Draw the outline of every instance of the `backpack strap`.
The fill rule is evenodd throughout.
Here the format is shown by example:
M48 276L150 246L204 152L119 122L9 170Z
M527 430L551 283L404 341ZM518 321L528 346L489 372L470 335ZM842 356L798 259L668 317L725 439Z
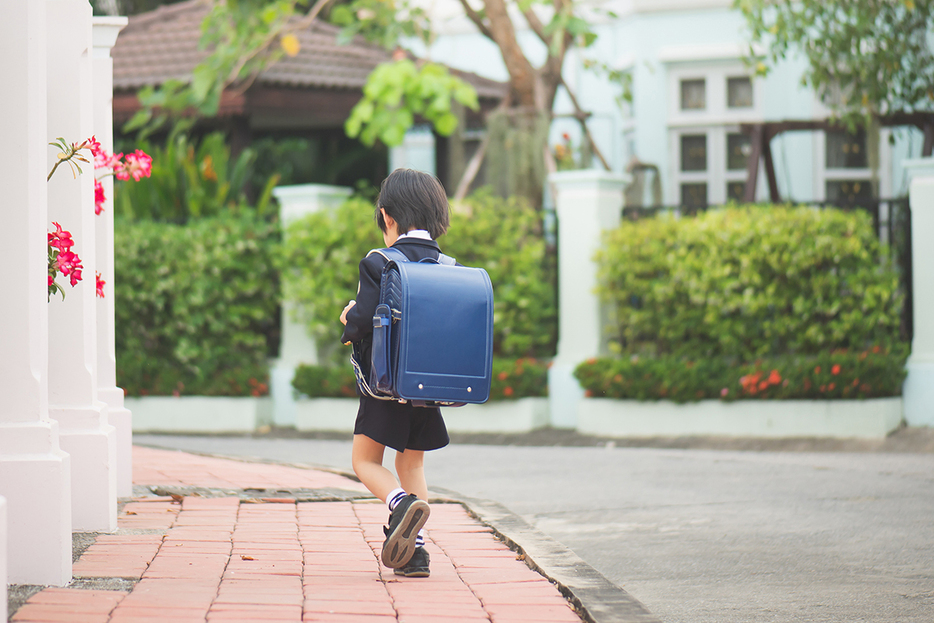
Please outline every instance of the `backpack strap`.
M371 254L376 253L384 257L387 261L404 262L410 261L402 252L394 248L385 248L381 249L374 249L369 252L367 256ZM454 266L456 265L456 260L452 257L439 252L438 263L443 265Z

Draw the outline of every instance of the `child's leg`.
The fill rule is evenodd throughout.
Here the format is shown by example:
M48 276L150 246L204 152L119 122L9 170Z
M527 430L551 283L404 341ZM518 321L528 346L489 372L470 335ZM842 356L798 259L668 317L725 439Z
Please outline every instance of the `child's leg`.
M382 463L385 446L361 434L356 434L353 439L352 454L352 465L356 475L369 491L385 502L388 494L399 487L399 483L390 471L383 467Z
M408 449L405 452L397 453L395 462L396 472L398 476L402 487L406 492L415 494L419 499L427 500L428 494L424 470L424 451L420 451Z

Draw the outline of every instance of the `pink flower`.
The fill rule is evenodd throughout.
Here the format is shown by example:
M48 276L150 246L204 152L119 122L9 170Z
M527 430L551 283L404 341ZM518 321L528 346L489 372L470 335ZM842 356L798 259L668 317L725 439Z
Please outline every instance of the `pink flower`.
M48 286L50 287L53 285L54 281L54 280L52 275L49 275L48 278Z
M100 273L96 273L96 295L101 298L105 298L103 287L106 283L101 277Z
M725 397L728 395L729 391L727 388L722 388L720 392L721 397Z
M101 146L93 134L92 137L84 142L91 151L92 155L96 159L99 153L102 153Z
M104 210L103 205L105 203L106 199L104 188L99 179L94 179L95 187L95 214L97 215L101 214Z
M142 151L137 149L134 153L125 155L126 163L123 168L114 171L118 179L126 180L132 175L134 181L138 181L143 177L151 177L152 158Z
M57 231L48 233L48 245L58 249L63 252L68 251L74 244L71 233L62 229L61 225L57 222L53 222Z
M70 276L71 285L75 286L82 278L81 272L84 268L81 264L81 260L78 255L70 251L61 251L56 259L58 270L65 276Z

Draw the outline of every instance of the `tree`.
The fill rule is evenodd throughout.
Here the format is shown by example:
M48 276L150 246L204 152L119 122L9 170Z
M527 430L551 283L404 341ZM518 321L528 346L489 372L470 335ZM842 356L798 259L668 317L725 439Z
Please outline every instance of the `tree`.
M925 153L930 154L934 136L929 114L934 112L934 62L929 37L934 25L934 0L734 0L734 5L745 17L753 41L766 45L768 53L758 56L750 52L759 73L764 75L779 61L794 52L803 53L808 65L801 82L813 88L838 118L852 130L859 124L868 125L876 118L890 125L900 122L930 127L931 140L925 140Z
M589 22L579 14L579 4L568 0L482 0L482 7L475 8L466 0L459 0L465 13L481 33L499 47L509 76L509 95L495 113L498 132L488 132L459 185L456 195L464 196L492 140L509 141L514 147L496 151L509 154L509 167L494 167L525 183L519 192L539 202L545 172L556 170L554 158L547 146L547 134L558 89L563 86L568 92L584 134L593 152L609 168L593 141L586 123L587 116L563 79L562 69L567 52L575 46L588 47L597 39ZM455 104L476 108L476 91L441 65L413 58L399 46L405 37L417 37L429 46L435 37L428 15L411 0L350 0L331 6L329 20L343 27L341 39L349 41L355 34L394 50L393 61L379 66L370 74L363 97L351 113L345 128L348 134L370 145L377 139L391 146L401 144L405 132L419 116L431 122L438 134L449 135L458 125ZM171 113L194 109L204 116L215 114L223 89L247 87L259 72L284 54L294 53L298 42L293 33L310 25L331 1L318 0L309 8L300 0L217 0L203 25L202 45L213 51L195 71L191 84L170 80L156 89L144 89L139 96L145 108L131 121L127 129L158 125ZM536 68L519 44L512 15L519 15L547 49L544 62Z

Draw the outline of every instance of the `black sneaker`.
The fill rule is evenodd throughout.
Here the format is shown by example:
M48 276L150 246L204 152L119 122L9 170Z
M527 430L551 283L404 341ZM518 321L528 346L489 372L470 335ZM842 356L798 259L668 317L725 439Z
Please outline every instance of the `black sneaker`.
M429 555L424 547L419 546L415 549L414 553L408 563L403 568L394 568L394 574L407 577L430 577L430 572L429 565L430 559Z
M412 557L415 551L415 543L418 532L425 524L430 513L429 505L414 494L408 494L397 505L390 515L389 525L383 529L386 536L382 549L381 558L383 563L388 567L395 569L404 567Z

